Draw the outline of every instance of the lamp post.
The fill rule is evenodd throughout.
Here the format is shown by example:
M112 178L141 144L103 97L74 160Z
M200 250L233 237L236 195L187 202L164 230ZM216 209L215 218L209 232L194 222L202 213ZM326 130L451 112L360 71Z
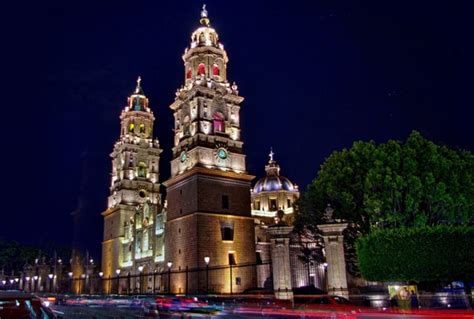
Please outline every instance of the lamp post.
M99 283L99 291L102 296L103 292L103 277L104 273L102 271L100 272L99 273L100 280Z
M169 260L167 264L168 268L168 294L171 294L170 277L171 273L172 262L170 261Z
M156 292L156 276L157 270L155 267L153 277L153 292L151 293L155 294Z
M206 256L205 258L204 256L204 260L206 264L206 294L210 293L209 292L209 267L210 257Z
M26 279L24 286L23 284L24 288L23 289L25 290L29 292L31 291L31 286L30 279L31 279L28 275L26 278L25 276L25 281ZM25 289L25 283L27 288Z
M119 281L120 277L119 276L121 271L120 269L116 269L117 281L117 294L120 294L119 285Z
M72 292L72 284L73 276L73 272L68 272L69 282L69 292L73 293Z
M233 292L232 290L233 286L232 288L233 284L232 267L232 263L230 263L230 293L232 296Z
M36 275L33 277L34 281L34 291L36 294L37 290L38 282L38 277L39 279L38 275Z
M19 286L19 278L15 278L14 281L15 281L16 289L17 289L21 288Z
M53 290L52 287L54 274L50 273L48 276L49 280L49 291L50 293L54 291Z
M139 274L139 293L141 294L143 293L143 289L142 288L143 282L142 273L144 268L143 266L139 266L138 268Z

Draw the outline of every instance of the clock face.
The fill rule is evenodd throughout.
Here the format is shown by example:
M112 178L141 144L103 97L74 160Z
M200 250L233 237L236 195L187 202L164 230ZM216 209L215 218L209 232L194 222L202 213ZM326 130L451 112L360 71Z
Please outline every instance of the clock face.
M221 159L226 159L228 157L228 153L227 153L226 149L222 148L219 148L217 151L217 156Z
M187 159L187 153L184 151L182 151L180 156L180 160L182 163L186 161Z

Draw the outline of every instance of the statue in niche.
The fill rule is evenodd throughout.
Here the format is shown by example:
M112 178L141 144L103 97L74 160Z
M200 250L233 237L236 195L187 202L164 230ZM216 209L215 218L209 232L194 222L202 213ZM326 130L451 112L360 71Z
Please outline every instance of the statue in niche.
M135 217L136 227L138 227L142 222L142 211L143 209L141 205L137 205L135 209L136 211Z
M149 201L148 201L144 204L143 209L143 213L144 219L148 219L150 214L150 208Z

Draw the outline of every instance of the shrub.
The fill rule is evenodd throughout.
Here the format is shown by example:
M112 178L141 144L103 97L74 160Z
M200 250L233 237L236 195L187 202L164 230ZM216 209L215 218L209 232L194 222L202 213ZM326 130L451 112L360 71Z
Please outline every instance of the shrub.
M358 256L360 270L364 278L371 281L412 281L421 282L440 281L449 282L455 280L470 281L474 280L474 226L451 226L441 225L432 227L404 228L381 229L359 238L356 243L356 251Z

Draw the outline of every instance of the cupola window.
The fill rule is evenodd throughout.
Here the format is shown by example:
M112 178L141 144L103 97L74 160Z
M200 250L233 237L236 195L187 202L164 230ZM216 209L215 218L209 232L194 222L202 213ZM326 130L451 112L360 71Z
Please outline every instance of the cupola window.
M192 71L190 67L187 71L186 75L186 79L191 79L192 75Z
M273 211L277 210L277 203L276 199L269 199L269 203L270 209L268 210Z
M139 132L141 133L145 133L145 125L144 124L140 124L139 127Z
M214 76L218 76L220 75L220 71L219 67L215 64L213 66L213 74Z
M204 75L205 73L205 65L202 63L198 65L198 74L200 75Z
M136 99L135 97L134 109L135 111L139 111L142 110L142 103L141 99L137 97Z
M224 120L224 116L220 113L218 112L213 115L213 125L214 133L219 132L223 132L225 131Z
M129 132L132 133L134 132L135 128L135 124L134 123L130 123L129 128Z

